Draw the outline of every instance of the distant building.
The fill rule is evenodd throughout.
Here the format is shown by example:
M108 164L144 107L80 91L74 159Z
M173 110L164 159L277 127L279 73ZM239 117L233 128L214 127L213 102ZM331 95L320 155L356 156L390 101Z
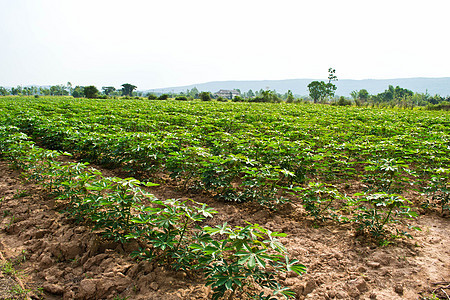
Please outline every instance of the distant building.
M240 92L235 90L220 90L214 94L216 98L217 97L221 97L229 99L232 99L236 97L236 96L240 96Z

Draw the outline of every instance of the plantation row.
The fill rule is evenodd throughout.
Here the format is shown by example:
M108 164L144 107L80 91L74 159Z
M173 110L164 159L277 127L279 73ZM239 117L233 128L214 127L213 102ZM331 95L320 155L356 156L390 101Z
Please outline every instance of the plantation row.
M450 154L450 118L447 113L434 111L374 109L315 105L157 101L127 100L79 100L61 97L57 98L5 97L0 99L0 124L17 126L41 145L51 149L68 151L83 159L112 167L121 167L143 180L164 172L180 182L185 188L194 186L209 191L218 198L229 201L255 201L272 209L296 195L299 186L304 186L310 182L340 182L363 181L367 188L361 192L384 193L401 193L412 188L427 188L434 184L432 179L438 177L445 182L448 178L448 169Z
M403 196L413 188L428 194L422 207L437 206L443 212L450 209L449 166L450 143L449 132L450 118L446 113L414 110L372 110L359 108L307 105L153 101L123 100L78 100L63 98L0 98L0 154L26 173L29 179L37 181L56 196L68 202L68 212L75 218L88 221L106 236L117 241L138 240L144 247L134 254L140 258L157 261L172 268L203 272L217 299L228 293L249 293L256 284L289 297L294 295L276 282L274 274L291 270L301 273L305 267L289 259L284 248L276 238L285 235L271 232L255 224L234 228L226 224L213 228L199 226L203 220L212 216L214 211L199 203L190 203L173 200L158 200L141 189L141 185L151 185L149 178L158 179L161 173L168 174L186 188L193 187L206 190L218 198L229 201L255 201L273 210L286 200L302 203L305 213L317 222L331 219L336 222L351 223L359 233L375 238L380 244L390 243L390 238L410 237L407 220L417 216L411 207L412 203ZM121 167L143 180L106 178L83 163L62 163L54 159L62 153L53 150L69 151L78 158L112 167ZM351 184L362 181L366 188L351 197L328 182ZM264 295L248 294L259 299L266 299Z
M121 242L137 241L141 247L133 256L163 264L175 270L203 273L207 284L212 286L214 300L224 296L231 297L245 294L254 299L274 299L259 290L266 287L274 294L280 294L288 298L295 297L295 293L279 284L274 275L291 271L299 274L304 273L307 268L294 259L290 260L288 252L278 238L287 235L265 229L257 224L249 224L245 227L232 227L225 223L216 227L200 226L203 220L213 217L216 212L205 204L193 202L189 203L176 200L159 200L140 187L155 185L150 183L144 184L133 178L128 179L103 177L101 172L88 167L88 163L62 163L57 160L61 152L39 148L15 127L0 126L0 157L10 161L12 167L22 169L26 178L40 184L54 197L65 202L66 210L70 216L83 222L108 238Z

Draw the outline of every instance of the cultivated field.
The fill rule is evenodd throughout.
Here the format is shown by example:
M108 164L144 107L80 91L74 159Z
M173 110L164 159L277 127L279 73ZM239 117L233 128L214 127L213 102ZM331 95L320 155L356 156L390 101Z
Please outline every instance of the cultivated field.
M269 299L269 295L313 299L445 299L450 292L449 230L450 114L440 111L382 109L303 104L293 104L131 100L121 99L91 100L66 97L2 97L0 101L0 154L4 160L1 166L4 183L0 188L3 233L1 239L7 261L16 261L20 254L25 258L15 266L30 274L25 285L43 287L47 297L54 295L82 299L201 299L225 297L231 299ZM18 179L23 171L24 183Z

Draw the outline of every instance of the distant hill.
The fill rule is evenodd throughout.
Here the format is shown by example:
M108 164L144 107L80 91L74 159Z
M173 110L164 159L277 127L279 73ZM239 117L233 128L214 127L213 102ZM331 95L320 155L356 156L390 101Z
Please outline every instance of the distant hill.
M336 95L343 96L349 96L351 91L365 89L371 94L376 94L382 92L387 89L389 85L398 86L411 90L418 93L423 93L427 92L431 95L438 94L442 96L450 96L450 77L443 77L441 78L409 78L387 79L369 79L359 80L343 79L335 82L337 88ZM280 93L285 93L288 89L297 95L308 95L309 93L307 86L310 82L319 79L288 79L286 80L272 80L250 81L217 81L184 86L161 88L146 90L145 92L165 93L186 91L195 87L200 91L205 91L216 92L222 89L240 89L242 93L251 89L255 91L262 89L266 89L275 90Z

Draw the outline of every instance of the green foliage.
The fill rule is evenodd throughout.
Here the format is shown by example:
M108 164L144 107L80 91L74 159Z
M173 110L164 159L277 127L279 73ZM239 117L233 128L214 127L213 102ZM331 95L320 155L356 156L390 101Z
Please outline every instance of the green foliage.
M1 265L1 270L3 274L8 275L12 275L16 274L17 271L15 269L13 265L10 261L3 261Z
M159 100L166 100L170 97L169 96L168 94L163 94L159 96L158 99Z
M286 236L285 234L273 232L263 228L257 224L250 224L245 227L239 227L233 228L226 224L213 227L206 227L202 230L208 234L200 239L199 243L189 246L196 252L201 253L197 267L207 266L204 270L208 285L212 287L214 293L212 299L218 299L225 296L233 298L245 293L249 296L263 296L264 292L259 294L246 289L255 285L272 290L274 294L280 294L287 298L294 297L295 293L281 286L274 277L274 273L279 273L292 271L300 275L306 271L305 266L298 264L298 260L290 260L286 254L286 250L277 238ZM220 235L220 239L212 239L216 235Z
M194 99L198 99L199 97L199 92L197 88L195 87L193 88L189 91L189 90L186 91L186 95L190 98Z
M203 101L211 101L211 96L209 92L201 92L199 95L200 99Z
M291 90L288 90L286 97L286 102L289 103L293 103L295 99L293 95Z
M24 138L22 131L47 148L73 152L77 157L109 167L120 168L143 181L163 173L177 181L180 187L200 189L212 196L225 201L253 201L270 210L277 210L286 200L297 201L289 192L293 192L308 210L304 210L317 222L336 218L341 213L350 220L359 212L359 205L340 208L341 196L312 192L324 188L303 186L310 181L322 182L326 188L333 188L326 183L332 181L337 187L363 180L364 189L368 194L407 195L414 189L428 191L425 206L436 207L447 213L445 198L445 181L448 176L431 170L447 169L450 162L449 142L450 136L448 113L442 111L410 110L314 105L283 105L267 103L227 102L146 101L142 99L130 99L126 101L111 99L104 101L58 97L2 97L0 104L0 124L18 126L4 137L5 141ZM90 178L99 176L92 173L77 176L86 180L86 184L78 185L75 180L67 180L67 185L60 187L63 176L68 170L52 165L52 172L60 177L49 180L39 180L47 175L39 170L46 168L45 164L30 164L22 159L22 150L31 146L31 142L24 140L19 144L8 148L13 167L36 170L35 179L45 183L45 188L54 193L64 192L73 204L94 217L92 204L99 203L97 198L86 201L79 200L77 195L85 194ZM116 211L99 215L109 222L107 234L114 238L132 230L125 228L113 231L113 220L127 214L128 208L123 201ZM291 191L296 186L312 189L309 196L305 190ZM394 222L382 228L395 233ZM114 200L104 200L115 204L123 196L116 193ZM32 156L44 160L44 153L37 151ZM98 222L74 213L74 218L91 220L94 225ZM435 185L440 191L424 190ZM76 175L75 165L69 171ZM97 192L89 190L90 197ZM138 225L131 223L130 228Z
M159 97L154 94L150 94L152 93L148 94L147 98L149 99L147 100L157 100L158 98Z
M127 83L124 84L122 84L122 95L125 96L130 96L130 98L133 94L133 91L138 87L131 84Z
M175 100L187 101L189 99L185 96L181 96L183 95L175 97Z
M376 97L377 101L386 102L390 102L388 101L403 99L408 97L412 97L414 93L410 90L402 88L398 86L395 87L395 88L391 85L389 85L388 89L383 92L376 95Z
M242 102L245 100L243 98L239 96L235 96L232 100L232 102Z
M206 204L202 204L191 201L195 206L187 206L186 201L172 200L154 200L153 202L156 206L138 208L139 214L130 220L134 223L133 231L125 237L130 238L137 239L150 246L133 253L134 256L149 260L155 260L159 262L170 266L174 269L190 270L192 262L199 257L191 250L190 245L195 242L197 238L202 237L205 233L200 230L197 224L201 222L206 218L210 218L217 212L207 207Z
M351 101L350 100L346 100L342 95L337 102L337 105L342 106L347 106L351 105Z
M3 87L0 87L0 95L2 96L6 96L10 94L10 91L7 89Z
M310 182L307 187L295 187L289 189L293 194L299 196L302 204L307 214L313 217L315 221L323 221L335 218L337 215L335 214L336 208L336 202L342 202L347 200L347 197L338 192L336 189L331 186L318 182Z
M29 196L29 194L27 190L21 190L23 191L17 190L17 193L13 195L15 196L12 198L16 199L24 197Z
M265 289L289 299L296 294L277 283L275 275L292 271L300 275L307 269L296 260L290 260L287 251L278 238L287 235L270 231L256 224L233 228L225 224L212 227L200 227L201 222L207 218L211 218L216 211L208 208L206 204L176 200L159 200L141 188L141 186L153 186L153 183L144 183L132 178L123 179L103 177L100 172L86 168L88 164L70 163L62 163L56 159L61 153L36 147L13 127L0 127L0 153L8 159L14 159L23 169L29 178L38 182L46 182L44 187L62 200L67 200L68 211L72 216L89 223L97 231L107 237L123 243L131 239L136 240L144 247L133 253L134 256L167 265L176 270L200 271L205 274L207 285L211 285L214 292L213 300L227 295L239 297L243 295L266 297L263 293L254 289Z
M11 292L19 296L24 296L28 294L30 291L31 293L31 289L23 289L20 285L16 285L11 288Z
M216 101L194 102L172 101L147 101L140 99L100 101L42 97L38 99L31 98L3 97L0 102L0 123L17 126L49 149L69 151L86 160L110 167L121 167L132 176L144 179L163 172L177 180L182 187L204 189L213 196L228 201L254 201L275 210L278 203L282 204L289 191L285 188L314 180L320 182L358 180L363 179L368 191L394 193L406 192L414 188L411 184L429 168L437 169L450 163L448 145L449 134L448 115L444 112L419 110L399 112L395 109L371 109L352 107L302 105L296 106L265 103L221 103Z
M365 101L369 98L370 95L369 94L367 90L365 89L361 89L358 93L358 99Z
M450 169L446 168L438 168L440 169L429 170L430 176L431 178L427 181L426 181L422 191L426 195L432 198L427 200L422 206L425 208L432 206L436 206L440 208L441 212L444 216L446 214L450 215Z
M337 88L332 82L333 81L337 81L337 77L335 74L335 69L329 68L328 71L329 72L328 79L328 84L323 81L313 81L307 86L309 90L310 94L310 96L314 101L314 103L325 100L327 97L332 98L334 95Z
M310 97L314 100L314 103L316 103L322 100L327 96L327 92L326 83L322 81L313 81L309 84L308 85L309 93Z
M409 181L409 177L406 175L415 176L409 169L409 166L402 160L397 160L393 158L388 159L386 158L382 158L378 160L371 160L367 162L368 164L365 168L366 172L364 181L368 184L368 190L377 192L394 193L400 193L405 186Z
M276 166L265 165L258 168L254 167L245 167L243 170L244 175L242 185L244 188L244 192L240 194L238 199L241 201L257 201L261 206L266 207L272 210L276 210L281 204L288 202L288 199L278 195L277 193L280 188L280 183L296 175L289 171Z
M249 102L270 102L277 103L281 102L281 99L280 99L275 91L267 90L262 90L259 95L253 98L249 98L248 101Z
M98 96L99 91L98 90L95 86L86 86L83 91L86 98L97 98Z
M102 87L103 93L108 96L112 94L112 93L116 91L115 87L109 86L104 87L106 86Z
M57 85L55 86L51 86L49 90L50 95L55 96L57 96L68 95L69 93L64 85Z
M434 104L427 105L426 109L429 110L440 110L449 111L450 109L450 102L448 101L444 101L438 104Z
M329 75L328 76L328 82L326 85L327 92L327 96L331 98L333 97L337 88L332 82L338 80L336 75L335 74L335 69L331 68L329 68L328 71Z
M80 86L76 86L73 90L72 92L72 96L75 98L80 98L84 96L85 96L84 91L84 87Z
M408 232L396 229L396 233L392 234L387 227L391 224L400 223L402 219L411 219L417 217L417 213L412 211L409 205L411 202L401 196L395 194L378 193L374 194L358 194L354 196L362 196L354 200L350 200L348 204L355 207L356 212L351 220L357 224L357 231L361 234L368 234L377 240L380 244L386 244L388 235L390 232L392 237L397 237L404 236L412 238ZM418 227L410 227L413 229L420 230Z

